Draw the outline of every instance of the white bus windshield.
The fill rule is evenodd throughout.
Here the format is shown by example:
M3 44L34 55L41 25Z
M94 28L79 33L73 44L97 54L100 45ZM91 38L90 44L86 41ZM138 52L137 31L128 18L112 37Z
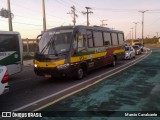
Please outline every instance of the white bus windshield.
M71 35L72 37L73 30L55 30L53 31L48 31L43 34L41 39L39 43L39 52L42 54L49 55L53 55L63 53L69 51L71 43Z
M18 36L16 35L2 34L0 36L0 52L16 51L20 50L19 49L19 45Z

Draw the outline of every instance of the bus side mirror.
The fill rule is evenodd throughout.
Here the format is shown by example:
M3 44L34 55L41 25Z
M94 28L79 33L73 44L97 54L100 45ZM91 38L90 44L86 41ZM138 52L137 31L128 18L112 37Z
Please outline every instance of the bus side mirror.
M42 34L41 34L37 36L36 42L39 43L40 40L42 36Z

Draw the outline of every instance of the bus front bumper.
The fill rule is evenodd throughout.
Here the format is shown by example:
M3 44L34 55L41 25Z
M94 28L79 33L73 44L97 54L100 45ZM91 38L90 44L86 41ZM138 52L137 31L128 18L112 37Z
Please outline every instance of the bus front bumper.
M46 68L38 67L34 67L35 74L40 75L38 76L43 76L46 77L44 76L57 77L72 77L76 75L77 68L75 66L69 65L61 65L63 66L59 66L55 68Z

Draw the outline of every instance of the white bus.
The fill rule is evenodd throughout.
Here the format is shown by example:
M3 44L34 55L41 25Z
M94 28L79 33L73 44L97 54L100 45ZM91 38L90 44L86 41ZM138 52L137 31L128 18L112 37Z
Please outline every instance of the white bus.
M2 66L6 66L8 70L10 76L11 75L22 71L23 59L23 49L22 40L20 34L17 32L0 31L0 65Z

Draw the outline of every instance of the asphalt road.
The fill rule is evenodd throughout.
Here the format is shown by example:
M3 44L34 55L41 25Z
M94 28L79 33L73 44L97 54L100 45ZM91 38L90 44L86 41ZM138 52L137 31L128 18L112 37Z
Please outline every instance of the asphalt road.
M65 119L64 116L69 116L71 117L66 119L97 119L105 119L109 120L124 119L123 117L120 118L114 117L123 114L125 114L120 111L131 112L133 115L134 111L147 113L151 112L152 113L160 112L160 48L152 48L152 53L146 58L140 62L135 65L108 78L88 88L55 103L51 105L46 106L38 111L56 111L52 112L52 116L56 115L56 118L52 117L52 119ZM159 120L160 118L154 117L127 117L125 119L134 120L141 119L146 120ZM105 111L113 111L108 113ZM98 118L94 116L99 116ZM78 118L75 118L76 115ZM78 117L84 116L81 118ZM47 118L44 119L47 120Z
M82 88L86 88L92 84L96 84L98 79L99 80L100 80L106 76L110 75L118 71L123 69L125 67L129 66L137 61L142 58L149 54L150 53L143 53L143 54L136 57L136 59L130 60L125 60L117 63L117 65L115 68L109 67L104 67L93 71L89 73L87 77L86 77L82 80L70 79L66 78L60 79L53 79L55 80L48 79L41 77L36 76L33 71L33 66L25 67L24 68L23 72L20 73L10 77L9 83L10 87L10 91L9 92L5 94L0 96L0 111L32 111L36 109L40 109L40 107L45 105L53 101L55 102L58 101L64 97L62 96L66 96L69 94ZM99 94L96 92L104 90L110 92L114 89L117 88L113 85L105 87L104 88L102 84L97 84L101 86L102 90L90 90L92 87L86 90L92 92L90 93L85 92L84 96L83 93L84 92L80 92L77 94L84 97L80 98L85 100L86 97L86 93L98 97L94 94ZM111 84L122 84L120 88L123 88L123 82L127 85L129 85L133 83L131 82L127 82L127 79L131 74L128 75L127 72L121 72L126 75L125 78L121 77L117 77L120 74L114 75L114 79L116 77L121 79L119 81L115 79L111 80L106 80ZM75 96L71 97L73 106L76 106L73 104L75 104L77 96L73 97ZM88 96L87 101L89 97L90 99L91 100L92 100L91 96ZM122 93L127 91L122 89ZM78 101L80 106L82 101ZM70 101L68 106L72 106ZM150 57L146 59L152 59L152 57ZM66 102L70 97L66 99L65 98ZM131 87L134 89L131 85L127 87ZM157 53L151 53L154 54L159 54ZM130 71L131 73L135 71ZM115 93L114 97L115 95L119 93ZM120 90L117 87L118 91ZM83 103L82 105L82 109L83 107ZM130 70L129 68L127 71ZM86 106L85 103L84 106Z

